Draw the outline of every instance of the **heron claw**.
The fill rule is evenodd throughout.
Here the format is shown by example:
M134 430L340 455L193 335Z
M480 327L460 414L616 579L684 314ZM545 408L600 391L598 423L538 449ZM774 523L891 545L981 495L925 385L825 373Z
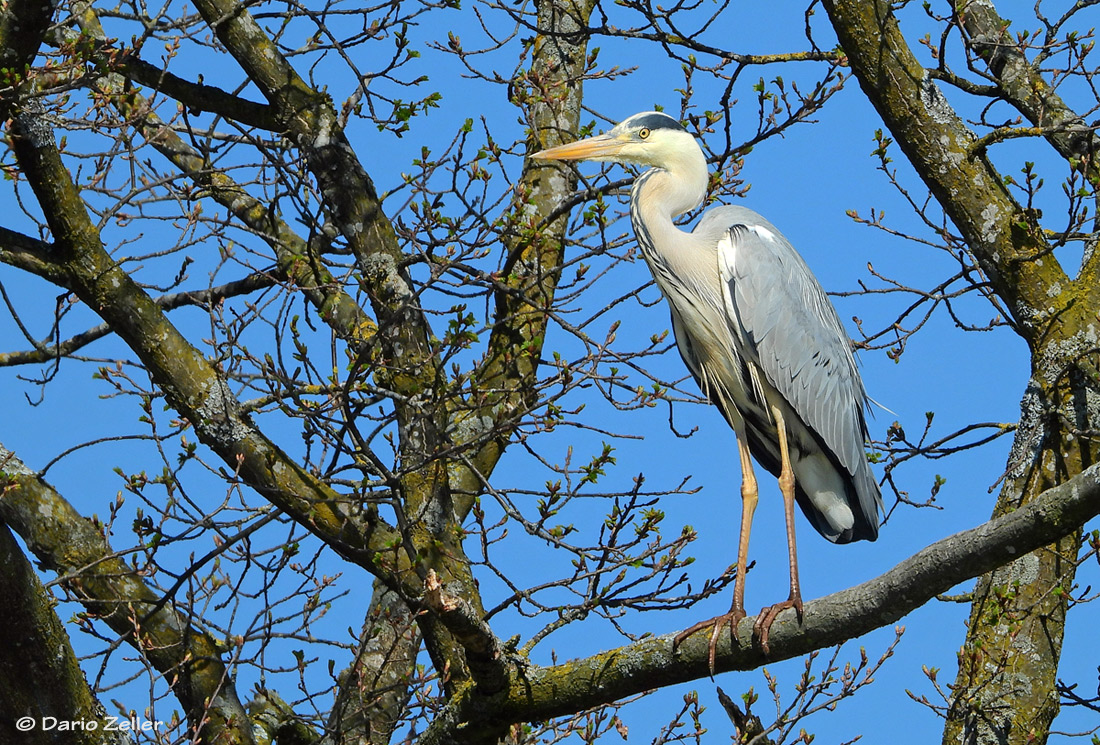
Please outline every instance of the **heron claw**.
M737 625L747 615L743 609L732 609L727 613L695 624L677 635L673 640L673 652L686 639L701 630L708 628L712 629L708 647L708 659L710 678L714 678L716 667L716 650L721 631L724 626L728 626L730 632L731 642L736 636Z
M736 632L739 622L746 617L745 610L735 607L725 614L697 623L676 635L673 640L673 653L682 642L699 631L705 629L712 629L708 645L708 659L710 676L713 680L716 669L717 644L723 627L728 626L732 645L736 637ZM786 600L767 607L763 608L756 618L753 625L753 638L757 640L765 656L770 655L769 638L770 628L781 612L789 608L794 608L799 625L803 620L803 603L799 592L792 589L792 595Z
M759 641L761 649L766 657L770 655L769 640L770 628L780 613L784 610L791 608L795 610L798 622L801 626L803 619L803 605L801 597L796 595L791 597L784 601L762 609L755 621L753 627L753 637Z

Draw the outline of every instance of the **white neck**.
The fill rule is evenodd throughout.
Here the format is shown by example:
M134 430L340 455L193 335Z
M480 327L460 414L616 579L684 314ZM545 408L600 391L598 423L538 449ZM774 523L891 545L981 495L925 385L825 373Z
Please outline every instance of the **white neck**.
M635 207L632 213L636 233L648 232L655 246L685 246L691 242L683 240L686 233L673 223L674 218L697 207L704 200L708 179L707 165L701 150L692 142L692 147L679 149L675 156L667 158L661 165L645 173L635 183L632 195Z

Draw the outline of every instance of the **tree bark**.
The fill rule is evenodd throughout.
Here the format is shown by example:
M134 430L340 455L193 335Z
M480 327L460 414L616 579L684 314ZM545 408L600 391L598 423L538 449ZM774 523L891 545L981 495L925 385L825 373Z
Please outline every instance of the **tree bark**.
M904 39L889 4L878 0L826 0L825 5L855 75L893 136L967 242L972 255L1011 314L1011 323L1030 348L1033 366L1004 486L993 513L998 517L1029 504L1044 491L1075 476L1096 461L1096 449L1087 433L1097 430L1100 418L1096 405L1096 372L1090 357L1098 345L1094 314L1098 290L1086 275L1072 280L1059 264L1038 223L1038 214L1023 208L1010 196L975 136L953 110L927 70L915 58ZM982 578L978 584L966 643L960 654L960 675L952 693L944 743L1029 743L1045 740L1057 708L1055 684L1069 590L1072 585L1080 539L1075 532ZM1071 152L1079 148L1065 138L1058 141ZM1029 107L1019 100L1016 105L1027 115Z
M4 653L0 655L0 738L3 742L52 745L62 739L75 745L102 745L122 741L108 730L105 712L86 682L70 643L66 630L54 611L54 602L20 549L8 527L0 522L0 619L0 636L4 641Z

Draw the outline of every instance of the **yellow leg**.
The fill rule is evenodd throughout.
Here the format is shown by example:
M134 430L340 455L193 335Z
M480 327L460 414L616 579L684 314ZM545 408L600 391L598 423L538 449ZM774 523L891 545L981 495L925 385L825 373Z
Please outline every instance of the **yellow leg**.
M752 521L758 500L758 486L754 473L746 438L738 435L737 440L742 472L742 510L733 603L728 613L696 624L677 635L672 642L674 651L683 640L700 630L707 628L711 628L711 635L708 646L708 660L711 677L715 675L717 645L722 629L728 627L730 631L731 640L736 637L737 623L747 615L744 609L744 589L747 570L747 560Z
M742 498L742 511L737 560L737 573L735 578L734 597L730 613L734 614L738 613L744 618L744 591L749 543L752 523L758 500L758 487L753 469L749 450L744 438L738 437L738 444L742 474L741 494Z
M754 634L760 641L761 647L765 654L769 653L768 638L771 625L781 611L787 608L794 608L800 624L803 616L803 606L800 591L794 522L795 490L795 480L790 461L789 448L785 420L779 407L772 406L772 413L776 424L780 447L781 469L778 482L783 497L790 568L790 592L788 600L771 606L762 610L754 625Z

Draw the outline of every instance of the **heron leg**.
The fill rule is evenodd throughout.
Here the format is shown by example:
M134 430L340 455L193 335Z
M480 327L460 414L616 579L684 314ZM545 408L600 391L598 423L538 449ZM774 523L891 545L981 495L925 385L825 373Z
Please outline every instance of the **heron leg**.
M742 510L733 601L731 606L730 615L737 615L737 622L745 616L744 605L744 593L749 542L753 518L758 501L758 487L752 464L746 437L738 436L738 444L742 473L741 495L742 499ZM731 636L734 632L736 621L731 620Z
M778 482L783 497L790 568L790 594L787 600L763 609L754 623L754 635L760 642L761 648L765 654L769 653L768 637L771 626L781 611L791 607L795 609L799 623L802 622L803 610L798 571L794 518L795 494L795 480L790 460L789 447L785 420L779 407L773 405L772 412L777 428L780 447L781 469Z
M752 522L758 499L758 487L752 465L746 437L738 435L737 440L742 472L741 494L742 498L742 511L733 600L730 611L726 614L695 624L676 636L673 641L673 650L677 648L682 641L702 629L711 628L711 634L708 646L708 658L710 674L713 679L716 663L716 650L721 631L725 626L729 628L731 640L736 637L737 623L747 615L744 609L744 592L749 541Z

